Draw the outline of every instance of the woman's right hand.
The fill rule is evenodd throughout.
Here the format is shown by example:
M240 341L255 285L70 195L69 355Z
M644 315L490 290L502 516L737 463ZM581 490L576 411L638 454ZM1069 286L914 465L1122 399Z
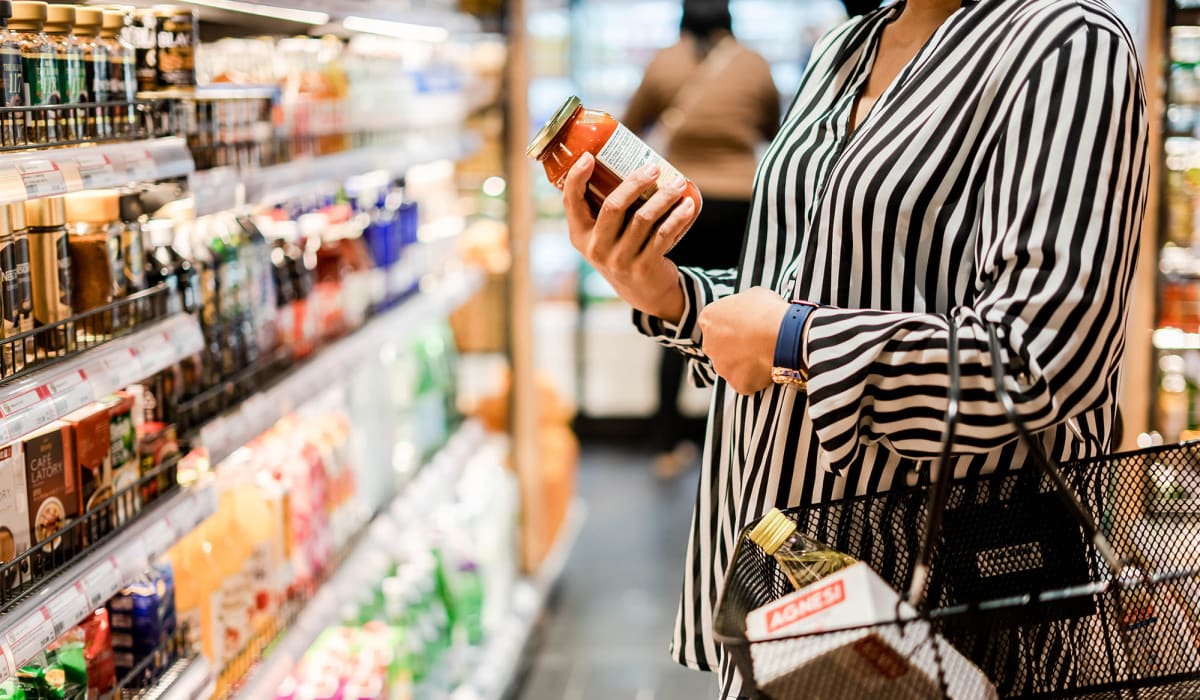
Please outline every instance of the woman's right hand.
M660 174L655 165L644 166L618 186L604 201L598 216L594 216L585 198L588 182L595 166L595 158L586 152L570 169L563 186L563 199L572 244L613 287L621 298L638 310L672 323L678 323L684 314L685 303L677 266L665 256L686 232L694 219L695 203L690 197L671 209L685 192L686 180L681 177L675 182L662 187L641 206L625 225L626 213L644 191L651 187ZM654 225L669 211L669 215L658 227Z

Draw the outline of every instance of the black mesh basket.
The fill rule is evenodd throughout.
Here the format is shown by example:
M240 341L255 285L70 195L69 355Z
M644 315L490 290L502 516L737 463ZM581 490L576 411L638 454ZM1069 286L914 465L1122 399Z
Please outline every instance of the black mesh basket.
M742 675L745 696L781 699L884 697L946 697L962 700L990 697L991 690L975 683L981 670L1001 698L1200 698L1200 441L1112 455L1059 467L1032 458L1024 468L988 476L918 486L785 511L802 533L864 561L896 591L924 590L922 608L897 609L874 626L832 630L751 643L746 638L746 615L794 591L774 558L750 541L744 531L733 556L715 614L714 633ZM822 674L795 670L822 653ZM870 684L879 677L889 679L886 694ZM953 389L948 434L952 435L956 408Z

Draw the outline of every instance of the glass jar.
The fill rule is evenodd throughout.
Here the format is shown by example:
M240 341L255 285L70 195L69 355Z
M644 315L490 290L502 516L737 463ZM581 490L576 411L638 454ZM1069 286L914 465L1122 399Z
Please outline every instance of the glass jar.
M114 137L111 108L106 105L112 101L111 86L111 63L108 44L98 37L103 23L104 13L101 9L89 7L77 7L75 11L75 35L83 54L85 77L85 88L91 101L97 105L87 110L86 132L89 138L110 139Z
M55 47L43 31L48 9L47 3L34 0L19 0L13 3L13 15L9 23L11 34L20 47L22 59L22 70L25 89L25 105L32 107L59 105L63 101L60 92ZM30 110L26 117L26 142L32 144L44 144L59 141L58 114L54 110Z
M156 18L153 9L140 9L134 11L122 30L121 37L134 49L136 85L138 91L152 91L157 89L156 78Z
M137 90L136 61L134 48L121 36L129 18L123 11L105 9L103 13L103 21L99 39L106 47L110 61L109 72L110 80L109 93L112 100L118 103L112 110L114 130L118 136L127 134L132 130L136 114L131 106L135 99Z
M0 306L2 313L0 328L5 339L33 330L31 290L29 286L29 268L27 242L23 231L21 241L25 245L19 245L15 236L10 206L0 206ZM3 344L2 360L4 376L23 369L33 350L31 342L7 342Z
M594 213L598 213L603 200L622 182L644 165L656 163L661 171L656 184L642 193L635 209L650 198L658 188L672 182L681 173L609 113L583 108L578 97L571 96L534 137L527 149L527 155L542 163L549 181L561 191L569 170L584 152L591 153L597 161L584 197ZM691 222L698 216L702 205L702 197L696 185L689 179L682 196L691 198L696 206Z
M33 287L33 313L36 326L56 325L72 316L71 264L64 197L51 197L25 202L31 257L31 279ZM74 333L70 324L62 324L52 331L38 335L38 347L49 352L63 352L74 346Z
M4 86L0 93L0 107L21 107L25 105L25 87L22 66L21 48L12 31L8 28L13 6L8 0L0 0L0 82ZM5 112L0 118L0 146L18 146L25 144L25 114L21 112Z
M65 199L66 220L70 222L68 243L71 275L71 301L74 312L78 314L110 304L126 296L126 290L119 204L119 193L115 190L91 190L68 195ZM122 320L113 314L106 313L91 316L77 324L76 332L81 341L88 341L110 335L114 327L120 327Z
M75 7L70 5L51 4L48 8L44 31L54 46L57 68L58 91L63 105L77 105L90 103L91 99L87 87L86 72L83 49L73 31L75 23ZM86 109L59 109L60 138L64 140L83 140L88 138Z
M155 35L155 81L158 89L189 89L196 87L195 56L195 48L198 43L198 24L195 10L188 7L163 5L154 7L156 28Z

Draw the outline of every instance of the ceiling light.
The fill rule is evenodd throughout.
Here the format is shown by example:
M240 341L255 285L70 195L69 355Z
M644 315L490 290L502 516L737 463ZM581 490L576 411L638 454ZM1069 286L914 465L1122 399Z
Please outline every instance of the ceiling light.
M218 9L312 25L322 25L329 22L330 16L324 12L312 11L246 2L238 0L186 0L191 4Z
M351 16L344 19L342 24L346 30L382 35L391 37L418 41L437 42L444 41L449 38L448 30L441 27Z

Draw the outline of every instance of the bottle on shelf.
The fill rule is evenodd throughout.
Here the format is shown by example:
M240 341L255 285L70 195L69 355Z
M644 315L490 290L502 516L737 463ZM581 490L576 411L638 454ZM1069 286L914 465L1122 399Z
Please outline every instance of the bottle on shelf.
M72 275L64 197L50 197L25 202L31 258L31 280L33 287L33 314L36 326L55 326L52 331L38 335L38 346L49 353L65 352L75 346L74 329L71 323L62 323L72 316Z
M127 24L127 16L123 11L104 9L103 14L103 21L99 38L106 48L110 63L109 69L110 83L109 93L112 100L118 103L113 109L112 114L114 131L119 134L127 133L133 124L136 114L131 105L136 98L137 86L136 61L133 47L121 35Z
M250 298L250 313L254 323L254 334L259 343L258 354L265 354L273 350L277 344L277 332L275 327L277 300L274 271L271 259L272 246L252 217L243 214L235 217L235 222L244 241L243 249L245 253L244 269L248 271Z
M70 222L68 243L71 265L71 296L73 312L81 313L110 304L125 297L127 290L119 199L117 190L89 190L65 196L66 218ZM77 324L76 332L81 342L105 337L129 319L122 318L119 310L86 319Z
M124 264L123 277L127 296L135 294L148 288L146 280L147 261L146 252L146 235L142 226L144 211L139 193L132 190L123 190L118 193L118 209L120 225L120 245Z
M0 107L20 107L26 105L25 88L23 73L21 46L15 35L9 28L9 22L13 11L11 2L4 0L0 4L0 85L2 83ZM24 145L26 136L25 114L20 112L13 112L0 116L0 146L15 146Z
M87 89L83 49L73 31L75 23L75 9L74 5L52 4L48 7L44 30L53 47L57 69L58 91L62 105L74 105L90 103L91 99ZM71 141L78 141L90 138L87 129L87 111L82 109L58 110L59 139Z
M20 242L16 237L10 213L15 207L0 205L0 306L3 316L2 336L7 339L34 329L32 291L30 280L28 241L26 232L22 229ZM5 342L3 346L3 375L23 369L27 361L33 358L33 343L28 341ZM23 205L19 205L23 216Z
M43 31L48 12L48 3L32 0L18 0L12 3L13 14L9 24L12 35L21 47L23 80L25 87L25 105L31 108L63 104L62 95L59 90L58 66L55 45ZM64 137L60 134L58 113L53 110L31 110L26 117L26 142L32 145L54 143Z
M855 563L854 559L798 532L796 524L777 509L771 509L749 534L749 539L763 549L767 555L774 556L783 572L795 588L799 590L826 576Z
M75 9L75 33L83 54L85 74L85 88L90 99L96 106L86 110L86 133L89 138L112 139L115 135L110 104L113 98L111 90L113 86L111 73L112 59L108 42L100 38L104 20L104 11L99 8L80 6Z

